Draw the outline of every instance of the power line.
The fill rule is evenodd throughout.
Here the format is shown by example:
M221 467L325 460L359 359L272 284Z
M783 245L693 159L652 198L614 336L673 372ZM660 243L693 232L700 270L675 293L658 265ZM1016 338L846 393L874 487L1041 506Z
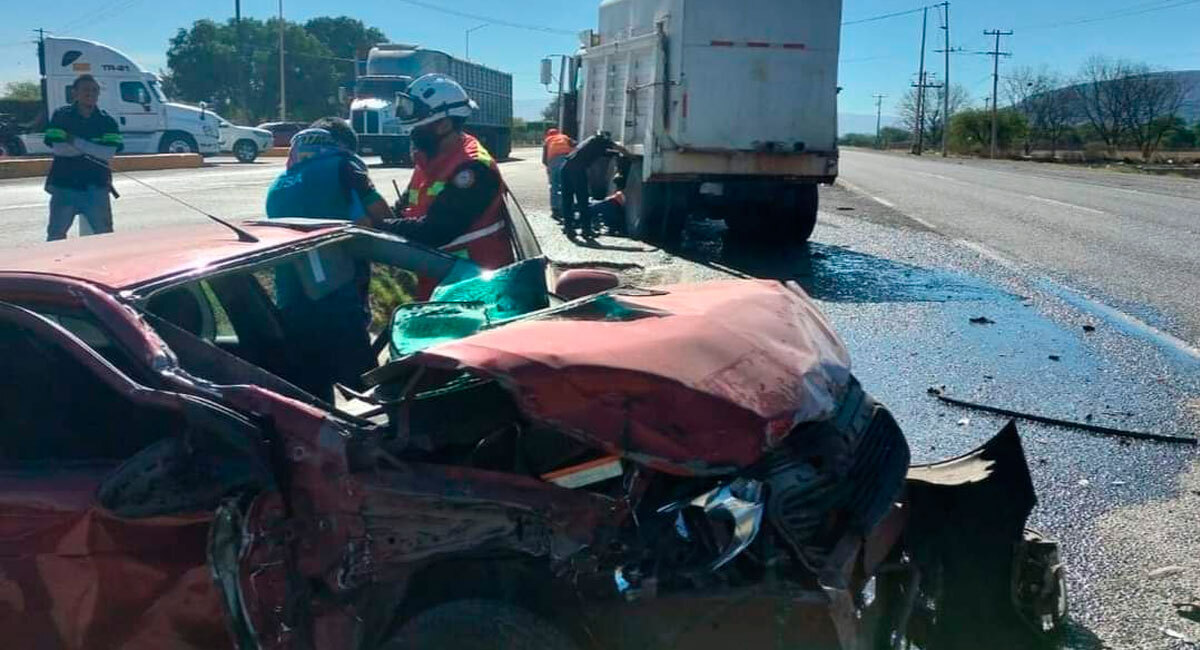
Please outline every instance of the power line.
M485 22L496 25L545 33L573 36L577 35L577 31L566 30L537 25L514 22L452 9L436 4L419 0L397 0L400 2L438 12L463 18Z
M984 30L984 35L995 36L995 49L990 53L994 59L992 105L991 138L990 149L992 158L996 158L998 126L997 118L998 112L998 82L999 78L998 65L1000 56L1011 56L1011 52L1004 52L1000 50L1000 40L1002 36L1013 36L1013 30Z
M914 9L890 13L856 20L843 22L841 26L846 26L866 23L878 21L906 15L912 14L924 11L927 7L923 6ZM404 2L409 0L400 0Z
M1155 0L1154 2L1144 3L1094 16L1035 25L1023 28L1029 30L1088 24L1108 20L1133 16L1191 5L1200 2L1200 0Z

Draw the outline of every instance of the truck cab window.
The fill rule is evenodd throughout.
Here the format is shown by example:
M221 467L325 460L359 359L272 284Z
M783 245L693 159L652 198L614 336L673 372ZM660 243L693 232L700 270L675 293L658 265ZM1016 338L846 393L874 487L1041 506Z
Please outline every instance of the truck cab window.
M120 83L120 90L122 101L141 105L146 105L150 103L150 95L143 83L134 81L128 81Z

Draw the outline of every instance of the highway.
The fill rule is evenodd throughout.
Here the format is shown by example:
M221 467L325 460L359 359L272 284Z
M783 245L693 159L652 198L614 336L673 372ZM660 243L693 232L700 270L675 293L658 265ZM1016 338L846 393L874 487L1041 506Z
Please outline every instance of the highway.
M966 452L999 430L1006 418L942 404L926 392L933 386L957 398L1068 420L1177 436L1200 435L1200 182L1020 163L924 159L844 150L839 184L821 189L822 212L811 244L786 247L749 244L728 238L723 223L694 222L679 249L665 250L613 235L585 247L568 241L549 217L545 175L536 150L525 149L500 166L508 184L521 202L548 256L559 265L604 266L641 285L737 278L789 279L799 282L829 316L851 353L855 373L869 391L892 410L906 432L915 461L925 462ZM1071 589L1072 624L1067 645L1073 648L1188 648L1163 630L1200 640L1200 625L1178 616L1172 603L1200 599L1200 563L1194 544L1200 513L1200 473L1195 446L1133 441L1022 421L1019 425L1040 501L1030 523L1062 540ZM215 215L235 219L260 216L266 188L283 167L280 158L247 165L215 158L204 169L136 173L135 177ZM47 198L40 179L0 181L0 246L43 246ZM129 178L116 179L115 227L136 230L204 218ZM404 188L412 170L380 167L375 160L371 173L384 196L393 197L392 180Z

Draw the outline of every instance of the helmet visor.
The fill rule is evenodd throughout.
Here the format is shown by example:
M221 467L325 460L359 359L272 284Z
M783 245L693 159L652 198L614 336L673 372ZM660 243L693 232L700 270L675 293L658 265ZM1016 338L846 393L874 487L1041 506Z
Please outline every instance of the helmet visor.
M431 114L430 108L425 102L418 98L414 98L406 93L396 93L396 117L403 123L412 123L417 122L427 117Z

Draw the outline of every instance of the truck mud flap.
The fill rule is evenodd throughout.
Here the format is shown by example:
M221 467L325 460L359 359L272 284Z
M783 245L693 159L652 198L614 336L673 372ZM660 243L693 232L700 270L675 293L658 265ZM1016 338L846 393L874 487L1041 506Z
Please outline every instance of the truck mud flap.
M906 489L911 509L906 544L922 575L921 594L910 631L914 641L927 650L967 648L1044 648L1057 632L1065 613L1065 595L1062 591L1062 569L1054 542L1039 537L1037 543L1044 546L1036 555L1050 563L1040 575L1026 566L1031 560L1025 528L1026 520L1037 500L1017 428L1012 421L983 446L961 457L909 468Z

